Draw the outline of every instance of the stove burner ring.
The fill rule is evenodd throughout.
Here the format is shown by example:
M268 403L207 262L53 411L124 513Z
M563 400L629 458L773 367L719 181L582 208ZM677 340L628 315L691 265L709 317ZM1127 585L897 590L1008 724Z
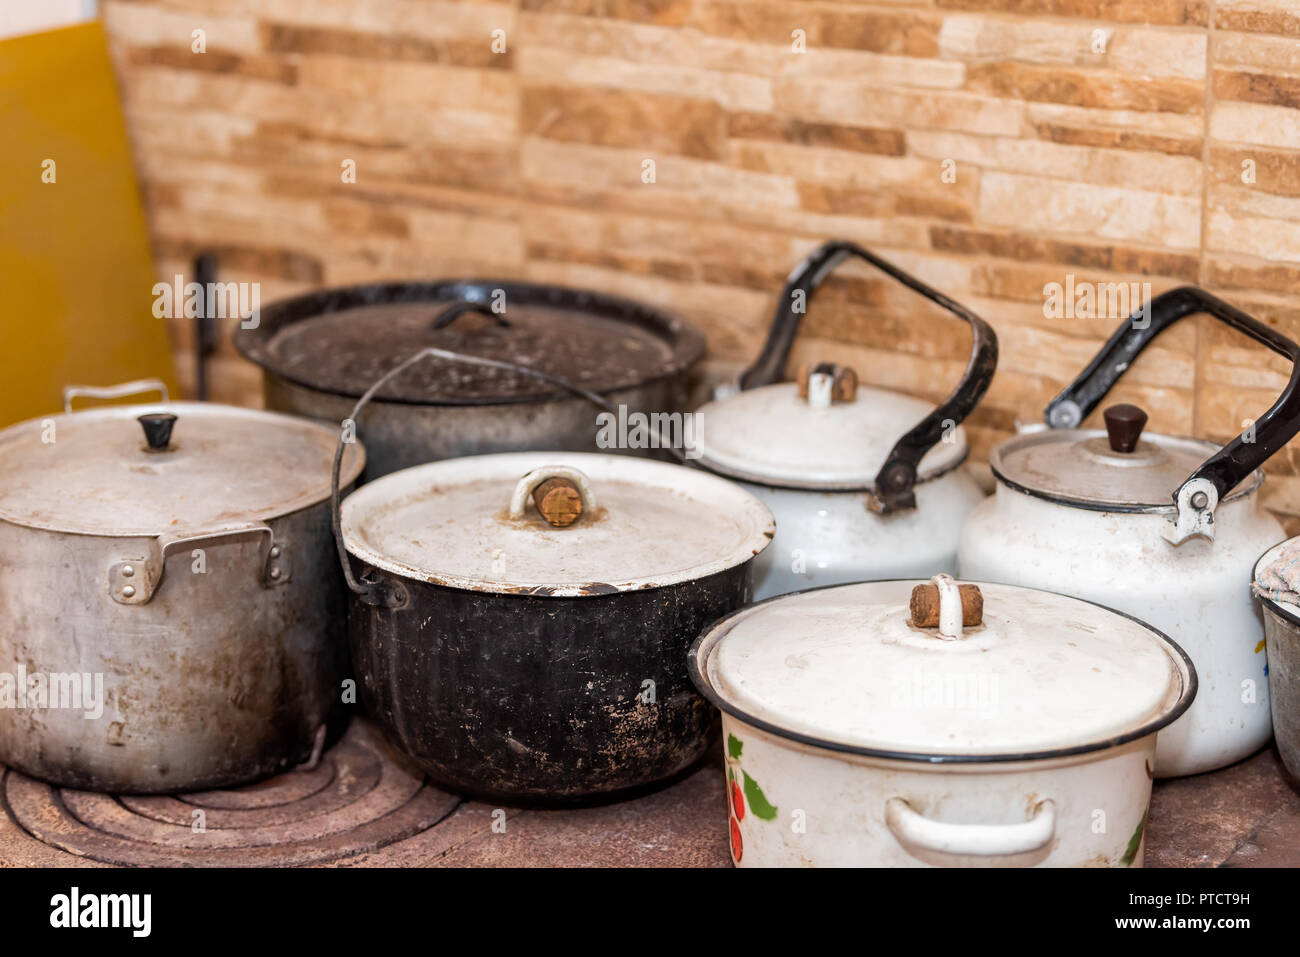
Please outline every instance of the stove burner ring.
M169 796L115 796L59 788L6 769L0 787L5 814L0 816L0 862L20 866L85 865L91 862L125 866L301 866L355 858L347 864L384 863L382 849L433 828L460 804L460 799L425 784L421 775L393 758L374 730L358 719L313 770L296 770L247 787Z

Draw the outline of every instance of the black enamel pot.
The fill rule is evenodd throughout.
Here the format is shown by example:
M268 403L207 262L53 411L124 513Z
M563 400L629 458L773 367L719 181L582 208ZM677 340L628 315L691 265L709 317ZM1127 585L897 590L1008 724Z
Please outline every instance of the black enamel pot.
M684 664L688 647L708 624L749 601L753 560L769 542L775 525L768 509L733 483L702 471L646 459L589 453L533 452L466 457L400 470L369 483L342 503L338 529L351 594L349 620L352 654L364 706L393 744L447 789L505 802L563 804L613 797L670 778L705 754L716 717L691 685Z

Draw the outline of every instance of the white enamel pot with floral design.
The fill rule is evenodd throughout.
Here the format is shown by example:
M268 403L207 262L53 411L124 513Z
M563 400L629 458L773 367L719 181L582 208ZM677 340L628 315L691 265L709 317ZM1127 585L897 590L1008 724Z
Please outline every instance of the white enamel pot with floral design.
M977 315L851 242L832 241L819 248L792 273L781 295L764 351L731 391L699 409L698 458L701 466L737 481L772 510L777 522L776 538L755 564L755 597L761 599L813 586L881 578L930 575L937 570L954 570L958 536L966 515L986 496L978 484L962 467L969 451L961 423L987 390L996 365L997 347L994 331ZM797 382L779 382L810 297L831 270L850 255L864 260L971 325L972 352L961 382L941 406L883 389L859 387L854 370L826 363L802 367Z
M989 463L998 482L996 494L972 512L962 533L957 572L965 577L1047 589L1091 600L1136 616L1162 630L1189 652L1201 676L1202 690L1190 712L1160 735L1157 777L1195 774L1232 764L1266 745L1272 734L1263 624L1249 589L1255 562L1263 551L1285 537L1282 527L1262 506L1259 490L1265 478L1258 467L1300 430L1300 368L1294 368L1285 391L1272 408L1223 448L1205 441L1143 432L1147 414L1132 405L1111 406L1104 411L1106 430L1078 428L1144 347L1161 331L1183 316L1205 311L1296 362L1300 348L1279 333L1191 286L1160 295L1119 329L1082 375L1047 407L1048 428L1021 434L993 448Z
M872 582L810 590L752 605L719 621L692 646L688 663L697 686L722 712L732 858L739 866L1141 866L1157 732L1185 711L1197 693L1194 667L1174 642L1142 622L1093 604L1047 592L996 584L960 585L942 574L933 579Z

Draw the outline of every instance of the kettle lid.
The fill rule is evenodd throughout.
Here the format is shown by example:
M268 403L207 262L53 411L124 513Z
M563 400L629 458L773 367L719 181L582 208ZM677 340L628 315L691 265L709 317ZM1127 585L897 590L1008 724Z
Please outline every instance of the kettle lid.
M1219 447L1209 441L1144 432L1146 413L1135 406L1123 404L1108 407L1104 413L1106 430L1048 429L1025 433L1002 442L990 453L990 467L1000 482L1021 492L1069 505L1111 511L1175 511L1174 497L1180 487ZM1256 470L1224 499L1252 494L1263 482L1263 472Z
M870 490L897 441L936 408L924 400L882 389L859 385L843 396L818 401L815 387L811 390L794 383L781 383L748 390L708 403L699 410L700 427L697 439L701 465L721 474L768 486L825 490ZM922 457L916 480L925 481L960 466L969 452L964 430L957 425Z

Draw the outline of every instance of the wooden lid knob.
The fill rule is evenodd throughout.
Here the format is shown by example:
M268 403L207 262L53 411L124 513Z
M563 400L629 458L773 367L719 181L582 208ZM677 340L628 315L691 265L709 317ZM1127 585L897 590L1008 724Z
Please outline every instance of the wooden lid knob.
M576 484L565 478L551 478L537 486L533 493L533 501L538 511L547 522L556 527L565 527L570 525L580 517L583 511L583 503L582 496Z
M933 582L915 586L912 592L910 604L911 623L916 627L925 628L939 627L940 621L940 596L938 587ZM973 584L960 584L959 589L962 607L962 626L973 627L982 624L983 598L978 586Z
M855 399L858 385L857 373L849 366L839 366L836 371L834 383L834 400L845 402L851 402Z
M855 399L858 386L858 378L854 369L848 366L825 363L812 364L804 363L797 369L796 380L798 387L798 396L805 399L809 398L809 380L813 374L822 374L831 375L833 379L832 400L838 402L851 402Z
M1103 416L1111 449L1118 453L1130 453L1135 450L1148 418L1147 413L1137 406L1130 404L1117 404L1104 409Z

